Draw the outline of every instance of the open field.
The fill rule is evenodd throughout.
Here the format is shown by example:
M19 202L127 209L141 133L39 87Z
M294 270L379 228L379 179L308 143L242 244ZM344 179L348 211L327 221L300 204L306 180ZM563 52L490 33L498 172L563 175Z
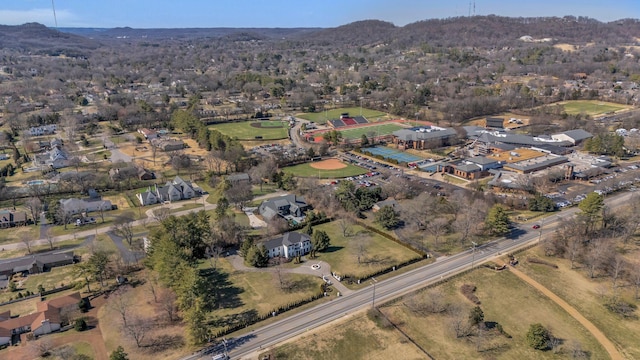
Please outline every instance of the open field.
M377 125L362 127L347 129L343 130L337 129L342 134L343 138L348 139L360 139L363 134L370 136L370 135L377 136L387 135L392 133L398 130L406 128L394 123L387 123L385 124Z
M628 359L640 359L640 344L637 340L637 336L640 332L640 321L636 319L624 319L607 310L604 305L605 297L611 296L611 278L601 278L589 279L584 268L570 269L570 264L568 260L545 257L545 260L558 265L558 269L554 269L544 265L534 264L523 262L519 269L549 289L576 309L604 333ZM633 303L633 287L622 287L617 288L618 296ZM535 248L519 255L523 258L530 256L544 257L541 249ZM631 257L639 255L637 251L628 253ZM635 305L639 305L637 300Z
M620 104L595 100L577 100L573 101L569 101L557 103L557 106L562 106L567 114L571 115L575 115L583 113L592 116L602 115L608 113L631 108L631 107Z
M472 284L477 287L476 294L481 302L485 321L494 326L499 323L512 338L501 335L495 329L482 332L483 336L474 335L466 337L456 338L451 329L453 314L420 312L411 311L407 304L421 299L422 293L411 299L411 294L399 302L383 306L381 310L394 323L435 358L441 359L556 359L560 356L554 351L535 351L526 344L526 333L530 324L539 322L552 330L553 335L563 340L560 347L566 351L573 349L578 342L581 348L589 353L592 359L605 359L607 355L599 344L580 324L557 305L507 271L497 272L487 269L479 269L438 287L445 297L447 303L461 307L460 315L466 320L473 304L460 293L459 289L462 284Z
M296 115L297 117L315 122L319 124L325 124L329 120L334 119L338 119L342 113L348 113L352 116L359 116L361 115L371 122L374 122L380 120L389 120L390 118L388 114L375 110L357 107L352 107L348 108L338 108L321 112L311 113L301 113Z
M288 138L288 123L285 121L248 121L244 122L223 123L210 126L210 128L218 131L232 138L236 138L239 140L252 140L256 139L256 136L261 136L261 140L271 140L284 139Z
M296 176L305 177L335 178L342 178L364 174L368 172L368 170L354 165L348 164L343 168L331 170L329 169L319 169L311 165L316 163L306 163L283 168L282 171L286 173L290 173Z
M349 318L336 324L337 326L326 327L304 335L296 340L261 354L260 358L267 354L271 354L271 359L286 360L319 360L332 359L375 360L400 359L409 360L425 359L425 355L417 347L410 343L398 332L380 328L363 313L361 313L352 318Z
M319 259L330 264L332 270L343 275L363 276L420 256L416 253L358 225L350 225L347 237L343 236L339 222L335 221L312 227L316 230L323 230L328 234L331 240L331 244L328 250L318 254ZM360 263L357 262L360 257Z
M554 303L507 271L497 272L486 269L479 269L438 287L437 291L442 295L445 302L460 309L460 315L463 322L467 321L469 311L474 305L460 294L459 287L465 283L477 285L476 294L480 299L486 322L491 327L500 324L512 338L499 334L495 328L483 331L483 336L473 335L456 338L451 329L453 315L442 313L415 312L407 305L415 301L424 301L424 292L408 295L399 301L382 305L379 310L405 334L390 326L380 327L380 321L374 322L363 312L342 322L329 325L262 354L270 354L277 359L378 359L399 358L406 359L427 358L419 346L435 359L555 359L570 358L569 352L578 346L592 359L605 359L607 355L594 338L589 335L583 327ZM539 351L531 349L526 343L525 336L530 324L540 322L562 340L559 351ZM412 344L404 335L417 344Z

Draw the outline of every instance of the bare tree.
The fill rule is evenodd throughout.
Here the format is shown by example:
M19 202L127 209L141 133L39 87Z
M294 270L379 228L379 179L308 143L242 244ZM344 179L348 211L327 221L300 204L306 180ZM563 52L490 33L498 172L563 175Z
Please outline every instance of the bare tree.
M615 293L617 282L624 273L627 267L627 263L625 259L621 255L617 254L612 257L608 267L610 275L612 279L612 287Z
M31 254L31 244L33 240L31 235L28 233L24 232L19 234L19 236L22 243L25 244L26 247L29 254Z
M45 232L46 239L49 245L51 251L53 248L54 239L53 235L52 228L50 227L49 226Z
M132 311L131 307L132 303L131 295L127 291L127 287L121 287L115 291L111 297L110 306L115 311L120 314L123 326L126 329L128 325L128 321L131 310Z
M446 234L447 230L448 230L449 222L446 218L439 217L434 219L428 223L426 228L429 233L433 236L434 242L434 247L438 247L440 238L442 235Z
M356 258L358 266L359 265L365 262L367 256L368 250L371 240L369 233L365 232L360 232L354 236L350 243L353 249L353 253Z
M35 225L37 225L39 220L39 218L43 208L42 201L37 197L31 197L25 201L24 206L28 209L33 220Z
M137 347L141 347L144 339L148 332L151 328L151 324L149 320L138 316L139 315L135 315L130 318L130 320L127 324L123 326L125 333L133 338L137 346Z
M162 310L166 313L168 321L173 323L176 319L177 309L176 302L177 298L175 292L169 289L163 289L160 291L159 302L160 306Z
M77 355L76 350L72 347L66 345L56 349L52 352L54 356L58 359L63 360L72 360Z
M171 214L171 212L169 208L165 207L159 207L161 208L154 209L152 213L154 218L157 222L161 222L168 218Z
M640 262L635 262L631 268L630 269L629 277L631 282L635 288L635 298L636 300L640 299Z
M468 317L468 313L466 313L462 307L453 307L450 311L450 315L448 319L448 324L450 329L453 333L456 338L468 336L471 332L471 328Z
M341 213L337 222L341 230L343 237L347 237L351 236L351 227L353 223L353 219L349 215L348 213Z
M115 234L125 239L130 246L132 245L133 235L133 227L134 217L132 213L123 213L115 219L111 231Z
M154 300L154 303L158 303L158 285L159 277L157 273L152 271L148 276L148 279L149 291L152 295Z

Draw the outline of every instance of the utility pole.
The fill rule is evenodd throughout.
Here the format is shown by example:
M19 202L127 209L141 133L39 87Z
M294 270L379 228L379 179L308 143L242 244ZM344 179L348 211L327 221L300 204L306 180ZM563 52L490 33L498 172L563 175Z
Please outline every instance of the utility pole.
M473 244L472 251L472 269L474 268L475 258L475 253L477 245L477 243L472 241L472 246Z
M372 308L375 308L375 291L377 280L373 277L371 278L373 286L372 299Z

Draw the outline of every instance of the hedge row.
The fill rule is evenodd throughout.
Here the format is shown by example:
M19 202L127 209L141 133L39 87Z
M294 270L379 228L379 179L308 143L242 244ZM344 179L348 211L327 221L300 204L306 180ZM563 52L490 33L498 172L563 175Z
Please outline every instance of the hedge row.
M369 279L373 277L380 276L399 269L406 266L413 264L422 260L426 258L426 256L422 257L418 257L383 269L376 272L372 273L359 277L347 274L343 275L343 278L348 281L352 281L358 283Z
M360 221L356 220L355 222L356 224L376 233L414 252L418 254L423 258L427 258L429 254L408 244L385 232L371 226Z
M324 297L324 292L320 292L308 298L304 299L285 305L279 307L265 314L259 315L254 316L248 319L243 320L236 324L227 327L219 331L214 334L214 338L218 338L224 336L252 325L267 319L273 316L272 313L280 314L307 304Z

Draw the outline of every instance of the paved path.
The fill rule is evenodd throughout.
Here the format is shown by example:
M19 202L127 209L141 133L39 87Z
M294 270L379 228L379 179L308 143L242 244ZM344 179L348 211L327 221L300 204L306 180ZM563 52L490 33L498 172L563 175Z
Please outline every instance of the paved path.
M306 262L295 268L283 268L280 270L284 273L293 273L310 275L320 277L325 276L325 278L329 279L336 290L340 292L342 296L350 294L354 291L349 289L343 284L331 276L331 269L329 264L323 261L307 260ZM228 260L236 270L250 272L274 272L278 270L274 267L262 268L261 269L245 266L243 258L236 254L227 257ZM311 267L316 264L320 266L317 270Z
M554 293L544 286L514 267L509 267L510 271L521 279L541 292L565 310L570 315L586 328L603 347L608 353L612 360L623 360L624 358L611 341L591 322L587 319L576 309Z

